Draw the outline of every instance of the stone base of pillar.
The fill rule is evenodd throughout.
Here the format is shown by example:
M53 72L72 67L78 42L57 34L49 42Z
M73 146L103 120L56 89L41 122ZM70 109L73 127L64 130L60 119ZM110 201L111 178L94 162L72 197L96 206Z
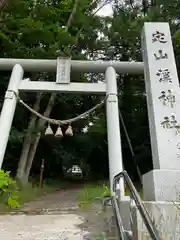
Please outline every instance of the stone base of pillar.
M164 239L170 240L168 239L175 240L180 239L180 216L179 212L180 206L180 202L152 202L148 201L150 202L144 202L146 208L158 231L160 238L166 240ZM149 234L140 214L137 208L138 207L133 207L133 213L131 208L132 218L132 227L131 229L130 222L130 206L128 201L123 201L121 202L120 203L120 211L123 223L123 225L126 231L132 231L134 239L143 240L150 240L152 239Z
M143 184L144 200L147 201L171 201L169 202L176 201L180 201L180 170L169 170L163 169L165 170L153 170L143 175Z
M158 231L159 235L161 239L174 240L180 239L180 223L179 225L180 220L179 209L178 210L179 206L180 203L160 202L144 202L145 205ZM137 210L136 221L137 231L136 235L138 240L142 240L146 239L147 240L151 240L151 237L150 237L146 227L142 220L142 218Z

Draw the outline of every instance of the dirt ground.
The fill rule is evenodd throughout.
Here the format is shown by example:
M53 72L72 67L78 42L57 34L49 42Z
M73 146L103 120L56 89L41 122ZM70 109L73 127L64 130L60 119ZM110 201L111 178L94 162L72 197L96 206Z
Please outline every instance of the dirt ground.
M19 214L11 215L0 215L0 233L1 239L6 240L55 240L106 240L104 239L110 240L117 239L115 224L112 218L112 210L109 206L105 212L102 209L101 202L97 201L93 206L84 208L79 208L77 198L81 190L79 187L78 189L74 189L65 191L58 191L55 193L44 196L34 201L25 204Z

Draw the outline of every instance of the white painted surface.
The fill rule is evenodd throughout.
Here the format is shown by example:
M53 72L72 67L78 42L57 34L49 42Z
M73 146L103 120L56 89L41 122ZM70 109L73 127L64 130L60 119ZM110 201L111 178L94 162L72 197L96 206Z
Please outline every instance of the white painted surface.
M63 84L68 84L70 83L70 79L71 63L71 59L69 58L62 58L62 57L57 59L57 66L56 79L56 83Z
M25 80L21 81L19 88L20 91L31 92L35 92L39 91L44 92L57 92L76 93L92 93L101 94L106 92L106 84L104 83L78 83L62 84L58 84L54 82L48 82L32 81L28 81Z
M107 124L108 146L109 162L110 182L111 192L113 192L113 179L116 175L122 171L123 171L122 153L121 142L120 130L119 119L119 111L118 104L117 89L116 72L114 68L112 67L108 67L105 73L105 77L107 86L107 95L108 97L106 102ZM124 183L122 178L121 178L119 186L121 195L124 196Z
M115 68L115 70L119 73L144 74L143 73L143 66L144 66L143 62L130 62L108 61L104 61L100 60L96 61L90 61L72 60L71 63L71 67L72 71L84 73L87 72L99 73L103 73L106 71L107 67L111 66ZM0 70L12 70L12 69L15 64L19 64L23 67L24 71L33 72L38 72L42 71L49 72L56 72L57 66L57 60L39 59L20 59L4 58L0 58Z
M17 100L15 94L12 92L18 93L18 87L21 80L22 80L24 71L23 70L21 66L17 64L13 68L8 87L5 97L5 98L1 112L0 119L0 167L1 169L2 165L6 149L10 132L16 106Z

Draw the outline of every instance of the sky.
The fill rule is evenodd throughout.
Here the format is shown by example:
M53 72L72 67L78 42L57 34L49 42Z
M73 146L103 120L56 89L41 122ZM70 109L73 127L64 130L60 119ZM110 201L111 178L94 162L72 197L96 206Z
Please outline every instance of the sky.
M112 8L111 4L108 4L104 6L98 13L98 15L104 16L108 16L112 14Z

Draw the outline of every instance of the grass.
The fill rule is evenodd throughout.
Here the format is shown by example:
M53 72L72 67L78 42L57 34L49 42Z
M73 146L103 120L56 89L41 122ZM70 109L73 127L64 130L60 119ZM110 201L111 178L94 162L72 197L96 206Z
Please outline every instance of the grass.
M78 200L80 208L81 207L85 207L90 206L92 205L94 201L98 200L102 200L105 196L109 196L110 195L110 191L108 186L104 184L88 184L84 186L84 187L80 193L77 200Z
M23 204L34 200L40 197L54 192L59 188L61 188L68 187L69 183L65 182L55 182L51 181L50 184L48 181L48 185L46 182L43 186L43 188L38 187L37 185L35 186L34 186L30 183L23 187L18 184L19 188L18 197L19 200L18 201L21 208L23 205ZM0 196L0 213L12 211L14 209L11 209L7 206L6 201L7 197Z
M29 183L27 186L19 189L18 197L18 201L21 207L25 202L27 202L31 201L39 197L52 192L55 191L52 187L48 186L45 185L43 188L36 187L32 187L31 183L30 185ZM5 199L6 198L2 196L0 199L0 212L7 212L13 210L15 209L10 209L7 205Z
M51 186L45 185L44 184L43 188L36 187L32 187L32 186L33 185L29 184L27 186L20 189L19 195L19 199L20 205L22 205L26 202L32 201L33 200L41 196L45 195L54 191L55 191L55 188Z
M93 203L97 200L101 200L106 196L110 196L110 190L108 184L101 183L97 184L89 184L85 185L81 192L80 193L78 197L79 207L85 208L83 207L88 207L92 206ZM143 199L143 192L142 188L138 185L137 184L136 188L138 192L139 193L141 198ZM125 195L128 196L129 194L129 189L127 188L125 188Z
M44 185L43 188L37 187L39 186L34 186L30 183L25 187L23 187L19 185L19 192L18 194L20 206L27 202L32 201L44 195L55 192L58 188L68 188L71 184L72 186L72 182L57 181L49 180L51 179L44 181ZM92 184L86 184L82 190L81 190L77 200L78 200L79 206L79 207L83 208L87 207L91 207L94 202L98 200L99 201L100 201L106 196L110 196L110 192L109 185L107 182L98 182L100 183ZM7 204L5 204L5 198L0 196L0 212L7 212L11 210L13 210L8 208ZM142 199L143 199L143 192L141 187L137 185L136 187ZM129 192L127 188L125 188L125 195L129 195Z
M102 240L106 239L103 233L99 233L99 234L94 235L93 240Z

